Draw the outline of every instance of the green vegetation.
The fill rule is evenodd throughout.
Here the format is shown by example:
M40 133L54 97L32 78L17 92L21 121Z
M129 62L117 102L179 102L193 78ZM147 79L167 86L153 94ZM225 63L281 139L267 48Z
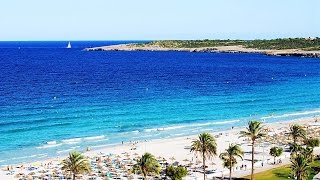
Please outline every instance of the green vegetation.
M86 172L91 172L91 169L89 161L79 152L71 152L70 154L69 152L69 157L68 157L62 161L62 170L66 171L68 173L72 174L73 180L74 180L76 179L76 175L85 173Z
M176 167L172 166L168 166L165 170L165 172L166 176L170 177L171 180L182 180L182 178L186 176L188 173L187 169L185 167L181 166Z
M306 132L303 128L303 127L297 124L292 125L290 127L290 131L289 133L293 140L294 145L297 145L297 142L299 138L305 138L306 134Z
M291 175L291 170L290 166L283 166L276 168L265 171L255 174L255 180L284 180L293 179ZM310 168L308 173L309 175L307 179L308 180L312 180L315 175L319 172L320 168L320 160L317 160L310 164ZM245 176L247 177L241 178L244 179L250 179L250 176Z
M270 149L270 153L269 154L274 157L274 164L276 164L275 158L281 156L283 152L283 148L279 147L273 147Z
M251 180L255 179L254 178L254 161L255 163L254 154L255 150L254 149L256 140L261 139L261 138L266 136L266 135L263 131L263 127L261 122L255 121L249 121L245 131L240 131L241 138L242 137L246 137L250 139L251 140L252 150L251 152L252 156L251 163L252 161L251 172Z
M283 39L261 40L207 40L209 39L201 40L167 40L155 41L142 44L135 44L140 47L145 46L150 46L166 48L198 48L205 47L226 46L230 46L241 45L246 48L269 49L277 50L284 49L300 49L309 51L314 50L320 50L320 38L316 38L287 38Z
M302 154L298 154L291 157L291 172L292 176L297 178L297 180L305 180L309 176L310 168L311 170L309 159L304 156L306 155Z
M305 142L306 146L312 148L312 149L316 147L319 147L320 143L320 140L317 138L308 138L310 139L305 139Z
M161 168L159 163L153 155L149 153L145 153L141 158L137 160L137 163L133 166L132 171L135 173L139 173L143 175L143 179L146 180L148 175L151 174L159 175Z
M241 145L235 144L231 144L225 152L221 153L219 157L223 162L224 167L227 167L229 170L229 179L232 180L232 168L237 164L237 160L236 157L243 159L243 155L244 153L240 146Z
M211 158L217 155L217 146L216 141L214 137L208 133L203 133L198 136L198 139L193 141L191 146L191 150L190 151L200 155L202 158L203 162L204 180L206 180L206 160Z

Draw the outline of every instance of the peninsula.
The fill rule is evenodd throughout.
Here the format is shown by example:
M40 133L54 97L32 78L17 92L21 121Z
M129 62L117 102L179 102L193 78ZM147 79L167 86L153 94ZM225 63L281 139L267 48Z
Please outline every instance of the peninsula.
M312 38L289 38L283 39L261 40L211 40L207 39L203 40L162 40L143 43L137 43L116 45L88 48L84 49L87 51L176 51L199 52L213 52L236 53L262 53L267 55L278 56L288 56L311 57L320 58L320 38Z

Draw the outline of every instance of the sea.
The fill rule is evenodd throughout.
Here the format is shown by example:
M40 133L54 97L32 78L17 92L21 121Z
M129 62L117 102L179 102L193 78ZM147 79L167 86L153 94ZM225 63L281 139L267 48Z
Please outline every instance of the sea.
M309 117L316 118L320 115L320 59L312 58L267 56L262 54L240 53L170 52L160 52L84 51L83 48L107 45L141 42L142 41L73 41L71 50L66 48L68 41L59 41L39 42L25 41L23 42L0 42L0 165L16 164L67 155L71 151L84 151L88 147L93 150L128 142L178 137L223 130L246 125L249 120L258 120L270 123Z

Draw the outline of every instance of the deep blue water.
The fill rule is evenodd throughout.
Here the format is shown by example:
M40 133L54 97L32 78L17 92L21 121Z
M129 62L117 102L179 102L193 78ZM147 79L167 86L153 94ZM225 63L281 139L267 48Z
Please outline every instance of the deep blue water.
M274 57L255 54L200 53L178 52L91 52L81 51L86 47L126 43L117 41L101 42L80 42L71 42L74 48L66 49L67 42L0 42L0 165L22 162L66 154L71 150L83 150L88 146L94 149L127 141L172 137L229 128L233 126L242 126L250 119L264 119L268 122L273 122L320 115L320 59L291 57Z

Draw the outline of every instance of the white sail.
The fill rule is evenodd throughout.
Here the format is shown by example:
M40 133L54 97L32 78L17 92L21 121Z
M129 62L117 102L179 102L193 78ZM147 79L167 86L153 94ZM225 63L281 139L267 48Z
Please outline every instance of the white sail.
M71 48L71 43L69 41L67 48Z

